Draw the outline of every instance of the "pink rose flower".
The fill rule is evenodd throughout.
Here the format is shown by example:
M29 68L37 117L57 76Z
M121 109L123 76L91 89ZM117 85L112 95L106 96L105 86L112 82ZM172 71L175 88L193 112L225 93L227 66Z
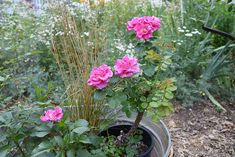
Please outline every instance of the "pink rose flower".
M161 28L161 22L159 18L152 16L145 16L141 17L134 18L130 21L128 21L127 25L127 31L134 30L136 34L136 38L139 40L147 40L153 37L153 32Z
M133 18L130 22L129 20L127 26L128 31L133 30L135 27L139 22L139 18L135 18L137 17Z
M125 78L133 76L135 74L139 73L140 71L140 70L137 58L127 56L126 54L122 59L118 59L115 64L114 69L115 67L115 75L119 76L123 78Z
M44 112L44 113L45 114L40 117L41 121L45 122L48 121L58 121L62 119L63 115L62 109L61 108L57 106L58 107L53 108L55 109L50 109Z
M108 85L109 79L110 78L113 76L113 72L112 72L110 67L105 64L101 65L101 66L97 68L98 67L93 68L91 72L90 77L87 82L89 86L95 87L97 89L102 89L106 87Z
M152 33L152 29L150 25L149 24L145 24L141 23L139 24L135 27L136 35L137 39L141 40L142 39L146 40L151 38L153 36Z

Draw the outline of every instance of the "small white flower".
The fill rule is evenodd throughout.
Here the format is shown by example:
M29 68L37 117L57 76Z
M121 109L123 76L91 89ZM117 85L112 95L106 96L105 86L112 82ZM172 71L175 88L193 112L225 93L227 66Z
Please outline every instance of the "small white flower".
M190 37L194 35L190 33L186 33L185 36Z
M175 43L177 41L174 40L171 42Z
M84 35L89 36L89 32L84 32Z
M117 45L116 48L122 51L125 51L125 47L122 45Z
M186 32L191 32L188 30L186 30Z
M186 29L186 26L183 26L183 29Z
M181 30L177 30L180 32L184 32L184 30L180 29Z
M48 41L45 43L48 47L50 44L50 42Z
M194 31L194 34L200 34L198 35L202 34L197 30L198 31Z
M126 47L129 49L133 49L134 47L135 46L131 43Z
M88 41L87 45L88 43L88 46L92 46L93 44L93 42Z
M183 40L178 40L178 42L183 43Z
M181 45L181 43L177 43L177 45Z

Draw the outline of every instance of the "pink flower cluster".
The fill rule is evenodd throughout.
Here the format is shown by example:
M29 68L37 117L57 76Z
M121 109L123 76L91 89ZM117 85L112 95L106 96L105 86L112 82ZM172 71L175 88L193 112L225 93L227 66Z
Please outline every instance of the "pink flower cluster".
M91 72L90 77L87 82L88 84L89 85L94 87L98 89L102 89L106 87L108 85L109 79L110 78L113 76L113 72L112 72L110 67L108 65L105 64L101 65L101 66L97 68L98 67L93 68Z
M58 107L53 108L55 109L50 109L44 112L44 113L45 114L40 117L41 121L45 122L48 121L57 121L61 120L61 119L63 116L62 108L61 108L57 106Z
M136 17L134 18L130 21L128 21L127 26L128 31L133 30L134 30L136 34L136 38L139 40L147 40L153 37L153 32L161 28L161 22L159 18L152 16L144 16L142 17Z
M114 69L115 67L115 75L122 77L122 78L131 77L131 76L140 72L140 70L137 58L132 57L128 57L126 54L122 59L118 59L115 64Z
M138 61L136 58L125 55L122 59L118 59L116 62L114 67L115 71L115 75L120 76L118 77L125 78L130 77L140 72ZM111 71L111 67L108 66L104 64L99 67L97 67L93 68L91 72L90 77L87 82L88 84L89 85L97 89L101 89L105 88L108 84L109 80L113 75L113 72Z

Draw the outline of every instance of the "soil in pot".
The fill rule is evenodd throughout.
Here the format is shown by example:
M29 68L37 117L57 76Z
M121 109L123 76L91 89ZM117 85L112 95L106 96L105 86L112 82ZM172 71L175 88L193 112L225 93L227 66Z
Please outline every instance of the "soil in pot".
M124 142L122 136L126 136L124 135L130 130L131 126L132 125L115 125L110 127L107 130L103 131L98 135L105 137L106 137L107 144L110 144L110 138L111 140L111 145L114 145L118 150L118 152L122 152L123 153L118 156L123 157L149 157L151 156L151 152L153 148L154 145L152 133L147 130L144 128L139 127L136 133L130 137L127 138Z

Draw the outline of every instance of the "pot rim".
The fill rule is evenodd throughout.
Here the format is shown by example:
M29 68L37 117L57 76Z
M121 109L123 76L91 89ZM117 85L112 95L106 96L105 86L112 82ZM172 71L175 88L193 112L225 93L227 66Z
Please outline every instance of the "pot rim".
M168 157L168 156L170 153L172 145L171 139L171 135L168 129L165 124L162 120L159 120L159 124L163 126L161 127L168 137L167 144L168 142L167 148L165 149L163 149L163 146L162 148L163 156L164 157ZM151 132L154 138L157 139L157 140L161 145L162 146L164 145L162 143L161 140L158 135L153 132L157 132L151 128L151 127L146 124L144 126L143 120L142 120L139 126L139 127L143 127L144 128L150 132ZM129 124L131 125L133 122L134 121L130 118L119 117L117 123L120 124L120 123ZM151 121L149 122L153 124L153 125L157 125Z

